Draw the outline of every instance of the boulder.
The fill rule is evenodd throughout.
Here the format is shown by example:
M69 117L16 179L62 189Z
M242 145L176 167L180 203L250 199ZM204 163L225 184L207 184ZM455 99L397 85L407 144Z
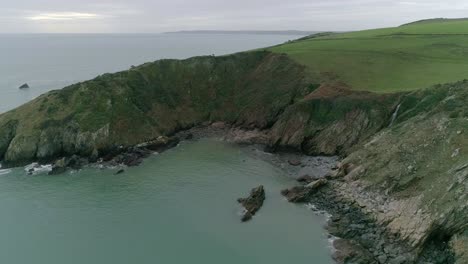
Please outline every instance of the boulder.
M327 184L329 182L325 179L320 179L315 181L314 181L305 186L307 188L309 188L313 190L316 190L321 187Z
M75 170L79 170L84 166L87 164L87 160L80 157L76 155L74 155L72 156L66 160L66 166L70 168Z
M295 159L293 160L288 160L288 163L293 166L299 166L303 163L299 160Z
M118 164L123 164L130 167L137 166L141 164L144 158L148 157L151 153L147 150L138 148L130 148L127 152L123 154L118 156L115 160Z
M327 180L325 179L320 179L315 181L314 181L305 186L298 186L288 189L282 190L281 194L286 197L289 202L296 203L302 203L307 202L310 195L311 195L320 188L326 184L327 184Z
M179 138L175 137L165 137L161 136L156 139L139 145L136 147L140 148L144 148L152 151L161 152L174 147L180 142Z
M249 197L245 198L239 198L237 201L241 204L242 204L245 210L245 211L241 219L242 222L245 222L251 219L262 206L265 199L265 193L264 188L262 185L251 190Z
M308 175L304 175L297 178L297 182L305 184L308 184L314 181L315 180L317 179L313 177Z
M281 191L281 194L286 197L289 202L296 203L301 203L306 202L311 193L310 189L303 186L297 186L292 188Z
M194 138L194 135L192 133L188 133L187 135L186 133L185 140L190 140Z
M26 89L30 88L28 84L26 83L25 83L18 88L20 89Z
M88 163L87 160L80 157L76 155L74 155L68 158L62 158L58 160L53 164L52 169L48 174L51 175L57 175L65 173L67 169L72 168L70 169L78 170Z
M118 175L123 173L126 171L123 169L121 169L117 171L114 175Z
M367 250L354 241L345 239L337 239L333 241L333 246L335 250L332 257L338 264L351 263L361 264L376 263L376 262L372 254Z
M226 124L223 122L216 122L211 125L213 127L211 128L220 129L224 129L226 128Z

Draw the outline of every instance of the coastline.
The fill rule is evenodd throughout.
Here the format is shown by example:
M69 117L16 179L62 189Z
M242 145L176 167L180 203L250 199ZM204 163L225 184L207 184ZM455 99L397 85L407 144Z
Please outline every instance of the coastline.
M297 151L289 151L268 152L267 138L268 130L247 130L220 122L201 124L185 130L180 131L169 137L161 138L109 153L106 157L101 157L97 159L78 157L61 158L54 163L49 173L58 174L62 173L69 169L78 169L84 166L94 166L122 171L127 167L140 165L143 160L152 154L159 153L177 146L180 141L198 140L204 138L211 138L246 147L247 155L251 155L270 163L284 172L285 177L297 180L296 186L305 186L298 180L306 176L310 176L314 179L327 179L327 183L312 194L307 196L303 204L315 214L324 214L328 220L326 225L333 259L338 263L389 263L393 264L412 263L433 263L455 263L453 257L446 243L442 245L436 244L428 246L421 252L411 251L413 247L387 231L374 216L376 209L364 206L353 199L358 195L374 199L387 200L383 195L367 193L365 189L349 188L345 180L337 174L343 169L338 156L309 156ZM37 168L41 169L45 166L38 164ZM294 186L283 186L287 188Z
M337 175L341 167L340 158L336 156L309 156L299 152L278 151L274 153L266 152L267 146L263 140L265 135L269 131L245 130L220 123L209 124L176 133L180 137L193 136L192 140L209 137L236 144L246 146L249 154L269 162L283 171L285 176L297 180L307 175L317 179L327 179L328 183L309 196L304 204L314 213L324 215L328 220L326 225L333 259L338 263L388 263L392 264L415 263L455 263L454 254L450 251L448 243L439 243L435 242L425 246L421 252L415 251L413 246L402 240L398 235L390 233L383 224L378 221L374 214L377 209L361 205L352 198L360 195L370 199L385 200L390 199L383 195L370 192L366 190L349 188L348 183L341 177ZM290 165L290 160L299 160L301 165ZM298 181L297 186L302 186Z

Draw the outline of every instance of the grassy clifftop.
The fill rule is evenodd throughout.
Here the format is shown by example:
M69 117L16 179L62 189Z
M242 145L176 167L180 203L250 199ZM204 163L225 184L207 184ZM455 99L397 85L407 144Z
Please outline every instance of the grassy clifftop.
M452 82L468 78L468 20L463 19L455 20L448 20L438 19L404 25L399 27L379 29L337 34L325 34L315 37L270 48L273 52L284 53L303 65L307 66L308 70L323 80L339 80L358 90L382 92L409 91L428 87L435 84Z

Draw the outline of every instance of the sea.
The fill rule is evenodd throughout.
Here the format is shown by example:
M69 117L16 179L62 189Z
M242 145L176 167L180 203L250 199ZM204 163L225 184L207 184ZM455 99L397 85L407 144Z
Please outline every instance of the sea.
M250 154L254 150L213 139L182 142L175 148L148 158L138 167L126 168L124 173L116 175L117 169L90 167L56 176L39 173L30 176L24 168L0 169L0 263L17 264L131 264L220 264L269 264L296 263L325 264L332 263L330 244L324 228L326 218L313 212L307 206L290 204L280 195L280 190L297 184L281 169L259 156L267 153ZM278 44L297 37L280 35L203 35L197 34L143 35L0 35L0 112L11 110L47 91L92 78L102 73L119 71L146 62L164 58L184 58L201 55L221 55ZM240 223L242 209L236 199L248 196L251 189L263 184L266 191L265 204L249 223ZM24 83L29 85L30 89L17 89Z

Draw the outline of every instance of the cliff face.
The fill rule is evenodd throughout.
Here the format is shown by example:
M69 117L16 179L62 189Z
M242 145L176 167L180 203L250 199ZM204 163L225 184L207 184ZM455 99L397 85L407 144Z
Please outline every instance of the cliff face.
M297 103L289 107L272 128L271 137L271 145L277 148L294 148L310 155L340 155L345 156L365 140L389 124L390 117L399 95L380 95L363 92L354 92L339 82L332 84L323 84L316 90L307 95Z
M204 121L225 121L239 126L263 128L271 125L288 105L308 92L310 84L305 76L303 67L289 60L286 56L263 52L250 52L221 57L199 57L182 61L174 60L164 60L146 64L123 72L102 75L93 80L73 85L62 90L49 92L23 106L0 116L0 158L4 158L4 163L14 165L36 160L48 160L59 156L77 154L85 156L99 156L114 145L132 145L191 126Z
M145 64L127 71L99 76L93 80L73 85L60 90L47 93L27 104L0 116L0 157L5 165L19 165L35 160L47 161L62 156L77 154L95 159L115 147L133 145L207 121L223 121L238 127L263 129L272 127L271 144L274 148L286 147L313 153L333 154L343 152L362 139L369 136L387 122L393 102L377 99L383 96L367 94L363 96L359 93L322 86L309 77L304 67L294 62L284 55L258 51L219 57L198 57L185 60L163 60ZM377 108L371 108L379 100L385 103Z
M468 98L468 81L439 86L403 96L398 115L392 127L383 130L375 135L356 151L350 154L343 162L343 168L354 168L346 170L345 182L336 189L371 212L377 220L391 232L396 234L418 250L422 250L433 242L445 242L451 244L461 264L468 260L466 253L468 246L466 233L468 229L468 148L468 109L465 102ZM383 193L385 200L378 199Z

